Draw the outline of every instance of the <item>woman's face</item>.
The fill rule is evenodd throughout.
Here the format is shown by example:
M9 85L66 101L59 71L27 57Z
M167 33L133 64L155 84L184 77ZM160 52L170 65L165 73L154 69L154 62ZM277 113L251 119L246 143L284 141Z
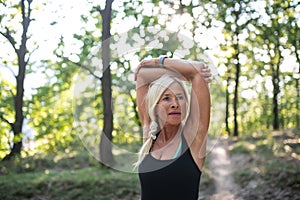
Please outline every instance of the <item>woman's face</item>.
M165 90L160 99L156 108L156 112L160 121L161 124L166 125L179 125L186 115L186 106L187 100L184 92L182 87L179 83L175 82L175 83L171 84L169 88Z

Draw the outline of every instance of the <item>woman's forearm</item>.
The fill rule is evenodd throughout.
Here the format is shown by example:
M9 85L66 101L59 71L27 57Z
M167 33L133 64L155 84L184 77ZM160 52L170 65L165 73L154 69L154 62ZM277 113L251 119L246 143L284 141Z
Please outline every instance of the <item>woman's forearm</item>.
M158 63L159 59L157 58L153 58L155 59L146 60L142 61L138 67L135 73L135 79L139 82L143 84L145 84L150 83L164 74L167 73L182 79L184 79L190 82L197 73L201 73L206 82L210 82L211 78L210 70L203 67L205 66L203 63L195 61L190 61L178 59L168 58L167 57L164 61L164 66L166 67L159 67Z
M200 73L202 63L200 62L177 59L167 58L164 61L164 66L173 70L185 77L188 81L191 81L194 76L199 73Z
M141 68L138 73L137 80L137 87L144 86L142 85L147 85L151 83L162 76L162 75L167 74L175 76L177 76L179 75L173 72L174 71L169 70L166 68L161 68L157 67L153 66L155 67L149 68L150 67Z

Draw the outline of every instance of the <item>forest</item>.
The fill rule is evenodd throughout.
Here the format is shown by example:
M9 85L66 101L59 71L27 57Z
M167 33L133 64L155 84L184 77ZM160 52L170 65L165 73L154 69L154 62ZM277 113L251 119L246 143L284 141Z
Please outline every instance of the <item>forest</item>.
M171 1L111 0L93 1L65 0L57 2L50 0L0 0L0 6L0 160L0 199L139 199L140 192L137 174L132 165L136 160L138 151L142 143L142 129L136 103L136 88L134 78L134 71L141 60L167 55L168 57L203 61L211 68L213 79L209 84L211 96L211 119L207 149L207 157L200 185L200 199L296 199L300 197L300 85L300 0L266 0L211 1L179 0Z

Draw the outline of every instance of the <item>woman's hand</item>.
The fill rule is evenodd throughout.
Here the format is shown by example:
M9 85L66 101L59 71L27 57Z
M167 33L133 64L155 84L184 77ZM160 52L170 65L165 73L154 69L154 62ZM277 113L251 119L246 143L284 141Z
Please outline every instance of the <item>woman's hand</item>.
M198 73L200 73L202 77L205 81L206 83L210 83L212 80L212 76L211 71L208 65L202 62L196 61L187 61L190 65L198 71Z
M134 78L135 82L137 80L137 76L139 72L140 69L144 66L154 66L158 64L158 58L154 59L144 60L141 62L140 63L136 69L134 74Z
M212 76L211 71L207 65L203 63L201 66L200 70L201 74L201 75L206 82L209 83L212 81Z

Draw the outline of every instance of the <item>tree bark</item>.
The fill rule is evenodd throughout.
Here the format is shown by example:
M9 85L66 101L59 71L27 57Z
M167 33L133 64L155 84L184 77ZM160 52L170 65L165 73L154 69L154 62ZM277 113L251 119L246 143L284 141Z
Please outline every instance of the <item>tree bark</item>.
M276 26L276 32L275 36L276 40L275 39L276 44L275 45L275 49L274 49L276 53L275 54L277 58L276 60L274 59L277 62L273 64L272 71L272 75L273 93L273 115L274 113L273 122L273 128L274 130L278 130L280 125L279 116L279 109L278 96L280 92L280 88L279 86L280 80L279 73L280 65L282 57L280 49L279 32L280 32Z
M231 135L231 132L229 126L229 104L230 106L229 98L230 100L229 96L230 96L229 92L230 76L230 70L228 70L227 75L228 73L226 88L226 103L225 118L226 131L228 135Z
M299 128L300 128L300 115L299 111L300 105L299 107L300 102L299 104L300 95L299 80L299 76L296 80L296 85L297 95L296 99L297 97L296 105L296 109L298 112L296 114L296 127ZM300 70L299 68L299 72L300 74Z
M24 94L24 81L26 73L26 67L28 63L29 55L26 61L27 47L27 43L28 37L27 35L29 26L31 21L30 17L31 11L31 6L32 0L27 0L27 8L25 5L25 0L21 0L22 24L22 29L23 29L20 47L17 49L13 38L10 34L9 30L7 28L6 38L8 39L15 50L18 60L18 74L16 77L16 94L14 98L15 122L11 125L14 136L13 141L13 146L9 154L4 157L3 160L8 160L12 158L12 157L21 153L22 145L22 129L24 117L23 110L24 98L23 100Z
M237 61L236 68L235 86L234 95L233 103L234 117L234 136L238 136L239 135L238 130L238 119L237 121L238 114L238 110L237 112L238 106L238 91L239 83L240 69L240 65L239 61ZM238 54L239 56L238 52L236 55L236 59L238 59Z
M300 114L299 110L300 108L299 104L300 104L299 98L300 100L300 96L299 79L300 79L299 76L296 79L295 87L296 87L297 94L296 96L297 100L295 101L296 103L296 110L298 111L296 115L296 127L299 128L300 128ZM294 49L296 50L294 50L296 57L297 62L299 66L298 70L298 74L300 74L300 56L298 52L299 52L300 42L296 40L294 40L293 43ZM299 31L299 29L296 30Z
M277 64L277 65L271 68L273 69L272 74L273 92L273 115L274 113L273 120L273 128L274 130L278 130L279 128L279 112L278 103L279 85L279 60Z
M238 114L238 110L237 112L238 106L238 102L239 94L238 96L239 82L240 70L239 53L239 37L238 39L239 33L239 31L237 27L234 33L234 48L236 52L234 56L235 56L236 63L235 65L236 69L235 78L235 86L233 103L234 119L234 130L233 134L234 136L238 136L239 135L238 128L238 118L237 120ZM236 19L238 19L238 15L236 13ZM238 24L237 26L238 27Z
M102 98L104 106L104 124L103 131L101 135L100 147L100 158L102 165L107 165L105 166L112 167L115 163L115 161L112 152L112 136L113 126L112 95L112 91L111 87L112 83L111 79L110 62L110 30L111 16L112 4L113 0L107 0L106 3L105 9L100 11L102 18L102 42L101 47L102 51L102 55L103 75L101 84L102 88Z

